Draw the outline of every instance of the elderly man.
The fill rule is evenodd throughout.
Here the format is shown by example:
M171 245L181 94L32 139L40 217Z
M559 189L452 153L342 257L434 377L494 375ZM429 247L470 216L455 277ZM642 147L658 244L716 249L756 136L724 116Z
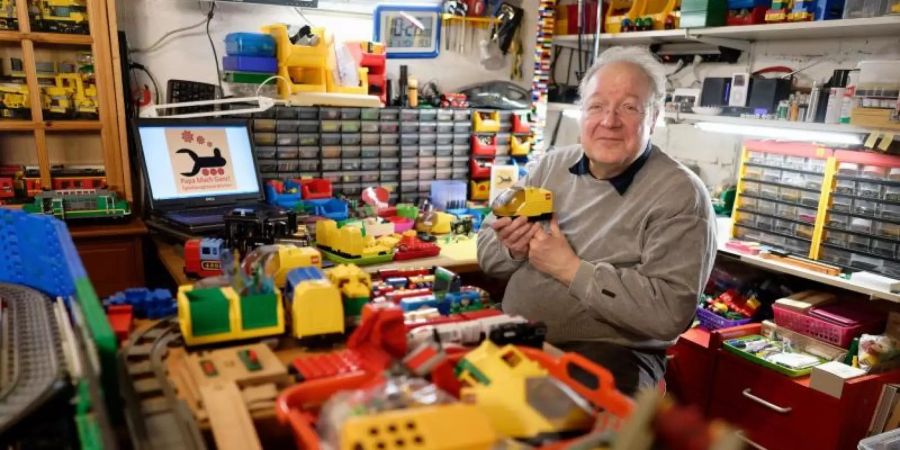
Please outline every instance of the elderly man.
M486 274L510 278L503 300L503 311L548 324L548 341L565 350L577 352L612 371L620 391L633 395L638 388L656 385L665 374L665 350L691 324L699 295L709 276L715 257L715 221L707 191L697 176L649 142L664 97L665 75L662 67L646 49L614 48L603 53L585 75L579 90L581 99L581 145L549 151L523 181L525 185L541 187L553 191L555 215L548 226L526 222L525 218L490 220L478 235L478 262Z

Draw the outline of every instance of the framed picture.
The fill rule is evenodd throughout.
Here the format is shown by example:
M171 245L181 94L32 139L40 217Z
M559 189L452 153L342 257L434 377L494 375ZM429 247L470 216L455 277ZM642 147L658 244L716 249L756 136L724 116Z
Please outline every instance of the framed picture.
M373 16L375 29L373 40L384 44L387 58L434 58L438 56L440 48L441 12L441 6L413 5L379 5L374 8Z

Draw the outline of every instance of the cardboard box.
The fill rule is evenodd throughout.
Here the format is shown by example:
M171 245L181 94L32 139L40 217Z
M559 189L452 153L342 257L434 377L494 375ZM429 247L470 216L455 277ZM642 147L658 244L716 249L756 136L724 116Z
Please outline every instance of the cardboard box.
M847 380L867 374L864 370L852 367L836 361L832 361L812 368L810 383L811 388L827 394L839 399L841 396L844 384Z

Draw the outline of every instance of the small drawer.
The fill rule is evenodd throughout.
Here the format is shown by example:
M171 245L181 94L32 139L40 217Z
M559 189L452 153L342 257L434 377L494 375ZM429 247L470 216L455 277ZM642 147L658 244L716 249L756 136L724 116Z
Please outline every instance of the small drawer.
M253 119L253 128L254 132L274 132L276 129L276 120L272 119Z
M761 237L761 241L780 248L784 248L786 240L786 238L782 236L766 233L762 233Z
M856 217L850 217L849 223L847 229L858 232L867 233L873 233L873 221L869 219L860 218Z
M782 178L782 170L766 168L762 170L762 174L760 179L767 181L775 182L777 183L781 182Z
M418 145L401 145L400 148L401 158L413 158L417 156L419 151Z
M275 158L276 152L276 147L272 146L257 146L255 148L257 159L270 159Z
M419 135L419 142L420 144L429 145L435 145L436 141L437 135L433 133L424 133Z
M294 133L298 132L300 121L298 120L288 120L282 119L276 121L276 132L281 133Z
M468 169L465 167L458 167L454 166L452 169L452 176L451 174L452 179L459 180L466 179L468 176Z
M499 145L509 145L511 140L511 134L507 133L498 133L497 136L496 143Z
M277 150L277 159L282 160L295 160L299 158L299 152L298 147L279 147Z
M322 178L329 181L333 183L338 183L341 179L341 173L339 172L333 171L331 172L324 172L323 171L321 179ZM335 189L335 186L333 186L333 189Z
M795 253L803 255L808 255L810 247L810 243L802 240L790 238L785 238L784 247L788 250Z
M890 258L894 258L896 254L896 246L894 242L886 240L878 239L871 239L871 252Z
M884 186L884 199L888 201L900 202L900 187L890 186Z
M882 199L882 185L878 183L864 182L858 182L857 185L856 195L862 197L870 198L875 199Z
M321 143L324 147L324 145L341 145L341 135L336 133L328 133L326 134L321 134Z
M856 182L851 180L838 179L836 182L835 193L847 195L855 195L856 191Z
M368 121L361 121L360 132L365 133L380 133L378 122Z
M875 230L876 234L893 238L900 238L900 225L892 223L879 221L875 223Z
M353 107L345 107L341 109L341 119L348 120L360 120L361 110L362 109Z
M449 145L453 143L453 135L444 133L444 134L439 133L436 137L436 144L441 145Z
M848 243L848 239L849 235L847 233L831 230L826 230L825 236L824 238L827 243L843 247L846 247Z
M360 112L360 119L364 121L375 121L379 120L381 108L363 108Z
M805 170L820 173L824 173L826 164L826 160L822 159L814 158L808 158L806 162Z
M781 167L798 170L804 170L806 165L806 158L797 156L786 155L782 164Z
M454 144L452 147L452 152L453 156L468 156L470 151L470 146L467 144Z
M754 229L741 227L736 227L735 233L735 237L739 239L748 241L752 241L756 242L761 240L762 233Z
M319 160L299 160L299 170L307 172L315 172L319 170Z
M900 263L891 261L884 261L883 270L886 276L897 279L900 279Z
M286 146L307 145L300 143L300 135L296 133L278 133L276 140L276 144L280 146Z
M853 253L852 252L849 265L850 267L868 271L873 271L877 272L881 270L884 264L884 261L880 259Z
M452 145L437 145L436 148L436 156L450 156L453 154L453 150Z
M330 145L321 147L322 151L322 158L340 158L342 148L338 145Z
M341 159L322 159L321 166L323 171L334 171L341 170Z
M341 158L359 158L361 154L361 147L354 145L345 145L341 147Z
M752 195L759 195L760 187L759 183L754 182L750 181L743 181L743 192Z
M811 240L813 235L814 227L811 225L795 224L794 228L794 232L797 236L805 238Z
M361 141L360 141L362 145L376 145L380 144L380 135L376 133L362 133L361 136Z
M773 227L774 231L781 233L788 234L793 234L795 223L791 221L779 219L775 219Z
M888 178L889 180L894 181L900 181L900 168L896 167L893 167L889 169Z
M828 219L827 224L831 227L843 229L847 229L850 224L850 216L842 214L832 212L828 214Z
M278 163L278 172L291 172L299 170L299 161L295 160L279 160Z
M821 190L821 185L824 180L823 176L819 175L803 174L803 180L804 178L803 185L808 189L813 189L818 191Z
M765 162L765 153L756 151L749 151L748 154L748 158L749 162L760 164L764 164Z
M378 182L380 178L378 170L368 170L360 172L360 181L364 183L371 183Z
M453 130L455 134L456 133L471 134L472 125L471 122L454 122Z
M453 131L453 126L452 122L438 122L436 128L436 132L439 133L452 133Z
M800 201L800 190L792 188L788 188L780 187L779 190L779 198L784 201L795 202L795 203Z
M384 108L380 110L380 114L379 119L382 121L395 121L395 122L399 120L399 116L400 110L395 108Z
M838 174L841 175L855 177L859 176L859 171L860 167L859 164L846 162L840 162L838 166Z
M744 197L740 197L740 208L747 208L751 210L756 210L758 205L758 201L756 198Z
M453 112L453 122L471 122L471 111L468 109L454 109Z
M761 197L773 199L779 199L779 187L765 184L761 184L759 194Z
M466 133L454 133L452 143L455 144L468 144L470 140L470 134Z
M401 121L399 129L401 133L419 133L419 122L411 122Z
M419 156L435 156L436 152L436 146L434 145L420 145L419 148Z
M275 118L282 119L290 119L297 118L297 111L294 110L294 108L287 106L279 106L275 108Z
M393 121L380 121L379 124L379 131L382 133L399 133L399 122Z
M300 120L296 122L298 122L297 131L300 133L316 133L320 131L320 122L315 120Z
M796 219L798 216L798 208L797 206L782 204L778 203L780 204L776 204L776 210L777 216L786 218L791 219Z
M414 145L419 143L419 134L400 134L400 145Z
M380 180L383 182L393 182L399 180L399 173L396 171L385 171L383 170L379 172L380 176Z
M419 180L427 180L428 184L426 188L423 189L422 185L419 186L421 190L430 190L430 184L434 179L436 172L434 168L424 168L419 170Z
M342 159L341 166L341 170L348 171L355 171L360 170L361 166L361 159L357 158L350 159Z
M433 122L437 120L437 109L419 109L419 121L426 122Z
M799 187L805 187L805 180L804 175L799 173L786 170L782 172L781 183Z
M878 216L878 203L870 201L865 200L855 199L853 202L853 212L857 214L871 216Z
M822 260L836 264L842 266L850 266L850 263L852 254L847 251L830 248L823 248L820 257Z
M454 156L452 160L452 167L457 168L468 168L468 158L466 157L460 157Z
M510 145L505 145L497 144L495 154L499 156L502 155L509 155L510 151Z
M886 167L870 165L865 165L867 166L863 166L860 172L860 177L881 180L885 179L888 175L888 170Z
M382 145L378 148L380 148L380 157L384 158L387 157L397 157L400 151L400 147L397 145Z
M812 207L817 207L819 203L820 198L820 194L817 192L804 191L800 191L800 203L805 206Z
M436 133L438 124L435 122L424 122L424 121L419 123L419 127L418 131L421 133Z
M843 197L839 197L835 196L832 201L832 210L847 213L851 212L852 204L852 199L847 198Z
M277 108L270 108L266 110L253 113L250 115L255 119L276 119L276 114Z
M433 181L433 172L432 174L432 178L428 180L420 180L418 184L419 191L423 197L427 197L430 193L431 185Z
M360 156L363 158L378 158L380 155L380 146L376 145L363 145L361 148L361 152Z
M341 136L341 143L344 145L360 145L361 141L361 134L357 133L342 133Z
M412 181L418 179L418 174L419 170L416 168L405 168L400 170L400 178L401 182L406 181Z
M358 172L346 172L346 168L342 175L341 180L345 183L355 183L361 181L361 174Z
M419 162L418 158L405 158L400 161L400 165L401 169L410 169L419 167Z
M319 119L319 111L317 107L294 107L296 118L303 120L314 120Z
M380 167L380 159L365 159L365 158L361 160L361 170L378 170Z
M254 133L254 141L256 145L276 145L276 133Z
M889 219L900 220L900 206L896 205L888 204L881 204L881 217L887 218Z
M817 216L817 210L815 209L799 207L797 210L797 220L799 220L808 223L815 223Z
M417 183L401 183L400 189L401 195L403 193L402 200L410 203L416 199L416 195L418 191Z
M440 122L448 122L453 120L453 109L448 109L442 108L437 110L436 116L436 120Z
M345 183L343 187L342 191L345 195L354 196L358 195L362 192L363 186L361 183Z
M418 166L423 169L434 169L436 162L436 158L432 156L428 157L420 157L418 161Z
M437 156L436 159L435 167L440 169L441 168L450 168L452 165L452 157L446 156Z
M261 173L269 173L277 171L277 160L258 160L258 168Z
M861 251L866 252L870 250L871 242L870 238L853 234L848 234L847 247L852 250Z
M438 180L448 180L451 178L452 174L452 169L448 168L439 168L435 170L435 179Z
M759 229L771 231L774 227L775 219L768 217L762 216L758 216L756 224Z
M399 144L400 140L400 135L396 134L380 134L380 145L389 145L393 146Z
M765 153L765 164L771 166L780 167L784 165L785 156L780 154L774 153Z
M763 169L758 167L752 166L746 166L744 172L744 178L747 179L761 180L763 177Z
M737 223L740 224L750 226L756 226L757 216L756 214L744 212L737 212Z
M361 128L361 123L357 120L341 120L341 131L345 133L359 133Z
M337 120L341 119L341 109L334 107L321 107L319 110L319 118L325 120Z
M399 168L399 158L391 157L393 158L381 158L381 167L382 171L387 170L395 170Z

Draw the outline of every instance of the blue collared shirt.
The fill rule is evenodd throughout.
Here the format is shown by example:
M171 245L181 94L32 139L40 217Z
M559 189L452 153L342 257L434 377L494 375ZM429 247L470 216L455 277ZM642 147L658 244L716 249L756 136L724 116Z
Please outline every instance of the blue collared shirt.
M624 195L632 183L638 171L642 168L649 157L650 153L651 145L648 144L646 148L638 158L627 168L620 174L610 178L608 180L620 195ZM569 168L569 172L577 176L586 175L593 176L589 169L589 161L585 153L574 165Z

